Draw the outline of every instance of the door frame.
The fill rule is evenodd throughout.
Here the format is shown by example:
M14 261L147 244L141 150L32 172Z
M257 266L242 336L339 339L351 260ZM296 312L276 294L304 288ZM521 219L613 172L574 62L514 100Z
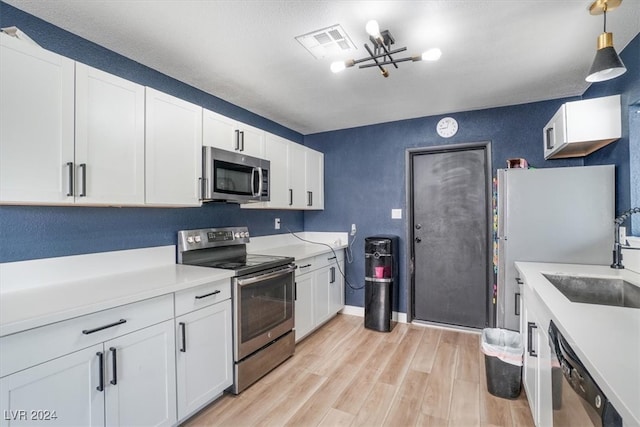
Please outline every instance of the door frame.
M491 141L476 142L407 149L405 153L405 167L407 219L406 226L405 253L409 255L406 265L406 277L409 278L407 289L407 323L411 323L415 317L415 303L414 299L415 287L415 270L414 266L415 258L414 248L413 187L413 158L420 155L483 149L485 157L486 191L487 196L486 205L487 214L486 235L487 262L486 271L486 287L485 291L486 299L486 327L495 327L496 306L493 302L493 294L492 290L495 282L493 268L493 214L492 210L493 190L493 175Z

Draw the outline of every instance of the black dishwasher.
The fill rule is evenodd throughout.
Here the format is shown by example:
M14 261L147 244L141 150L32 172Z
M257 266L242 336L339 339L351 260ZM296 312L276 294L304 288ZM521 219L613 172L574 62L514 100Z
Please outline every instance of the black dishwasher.
M549 343L551 350L552 394L553 410L553 426L572 427L598 426L615 427L623 425L621 417L596 383L564 337L559 331L552 320L549 327Z

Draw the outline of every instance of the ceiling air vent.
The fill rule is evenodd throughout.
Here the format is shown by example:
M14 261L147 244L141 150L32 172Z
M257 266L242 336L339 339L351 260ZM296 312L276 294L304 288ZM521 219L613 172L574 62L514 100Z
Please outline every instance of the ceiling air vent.
M296 37L296 40L312 54L317 59L339 55L356 50L355 46L343 28L339 24L318 30Z

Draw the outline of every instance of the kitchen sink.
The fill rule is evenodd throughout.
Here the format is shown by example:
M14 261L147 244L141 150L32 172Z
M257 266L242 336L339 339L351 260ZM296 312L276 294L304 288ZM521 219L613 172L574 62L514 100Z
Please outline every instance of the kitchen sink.
M584 276L557 275L551 274L544 274L542 275L572 302L605 305L623 307L640 308L640 287L634 285L622 279Z

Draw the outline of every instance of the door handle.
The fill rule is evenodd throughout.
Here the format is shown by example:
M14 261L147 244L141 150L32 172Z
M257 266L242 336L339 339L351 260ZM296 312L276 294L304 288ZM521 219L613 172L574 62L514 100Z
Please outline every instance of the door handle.
M116 351L117 351L115 347L112 347L109 349L112 354L112 369L113 373L112 380L109 382L113 385L117 385L117 355Z
M104 353L102 352L98 352L97 351L96 356L98 356L99 370L99 383L98 387L96 387L97 390L101 392L104 390Z
M235 132L235 149L237 152L240 148L240 131L236 129Z
M533 344L533 329L537 329L537 325L533 322L528 322L527 325L527 343L528 351L529 355L533 357L537 357L538 355L535 349L532 348Z
M186 324L183 322L179 322L179 325L181 329L181 345L180 352L186 352Z
M87 164L83 163L79 165L79 166L81 170L81 191L79 195L79 197L86 197L87 193L86 188L86 165Z
M240 151L243 152L244 150L244 131L240 131Z
M416 237L415 240L416 243L419 243L423 240L419 237Z
M68 187L67 196L70 197L74 195L74 169L73 162L67 162L66 165L68 169Z

